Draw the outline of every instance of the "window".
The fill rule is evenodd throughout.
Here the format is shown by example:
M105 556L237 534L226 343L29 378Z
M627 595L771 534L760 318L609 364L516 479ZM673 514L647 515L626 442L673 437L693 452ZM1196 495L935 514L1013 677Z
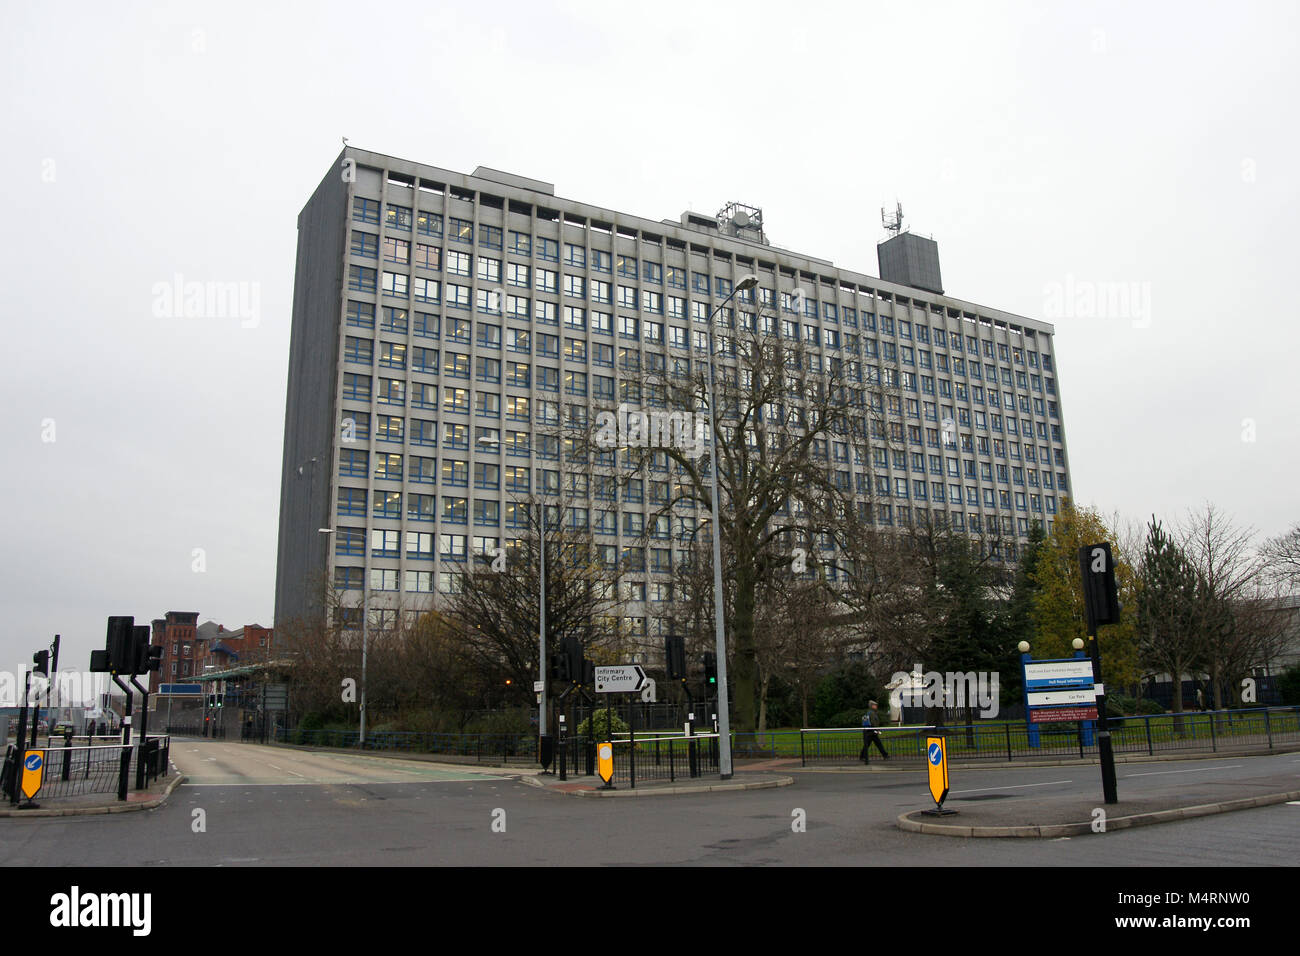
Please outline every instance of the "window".
M421 235L433 237L441 237L443 233L443 218L441 214L419 211L416 217L417 232Z
M406 231L411 231L414 211L409 207L390 204L385 208L385 222L388 228Z
M559 244L557 240L541 237L535 239L536 253L537 257L552 262L558 262L559 256Z
M377 290L377 278L378 274L376 269L367 267L352 265L349 269L349 289L372 294Z
M400 532L395 530L372 529L370 535L372 556L381 557L398 557L400 545Z
M581 276L566 274L564 277L564 292L566 296L581 298L585 298L586 292L585 278Z
M377 225L379 221L379 204L376 200L354 197L353 202L353 221Z
M444 389L443 411L467 413L469 409L468 389L448 387Z
M471 221L452 217L449 220L449 239L454 242L469 244L473 244L473 225Z
M510 361L506 363L506 385L516 387L527 388L531 385L530 364Z
M441 519L444 524L466 524L468 520L468 499L461 497L442 496L442 504Z
M585 268L586 262L586 252L585 247L567 243L565 245L565 264L578 268Z
M558 272L538 267L535 271L535 287L537 291L553 294L557 293L558 289L558 280L559 276Z
M510 251L514 253L527 256L531 254L531 238L528 234L515 231L510 231Z
M479 244L484 247L499 250L502 248L502 228L490 225L480 225L480 239Z
M390 404L401 405L405 404L405 391L406 383L401 380L380 378L379 387L376 397L377 402Z
M508 420L528 422L530 418L529 398L522 396L507 396L506 403L506 416ZM525 366L523 374L527 375L527 367Z
M352 231L350 253L355 256L373 259L378 257L378 236L370 233Z
M403 265L410 265L410 242L390 236L384 238L384 261Z
M501 283L501 260L480 256L477 263L476 277L482 282Z

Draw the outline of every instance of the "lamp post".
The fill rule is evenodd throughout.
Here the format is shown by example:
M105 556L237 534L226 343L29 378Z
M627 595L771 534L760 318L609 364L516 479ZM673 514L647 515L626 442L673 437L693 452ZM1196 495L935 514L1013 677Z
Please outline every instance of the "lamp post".
M542 688L539 697L539 736L545 736L547 732L546 604L545 500L539 496L538 509L540 542L539 546L540 560L539 601L540 612L539 627L539 683ZM500 448L500 439L489 436L477 438L476 445L485 448Z
M754 288L758 282L757 275L749 274L742 278L732 291L710 314L708 319L709 349L708 389L709 435L712 442L711 463L712 546L714 571L715 635L715 650L717 661L718 701L719 769L721 779L728 780L733 776L729 713L729 697L727 687L727 664L725 640L720 539L718 474L719 468L718 441L715 429L715 405L714 318L736 294Z

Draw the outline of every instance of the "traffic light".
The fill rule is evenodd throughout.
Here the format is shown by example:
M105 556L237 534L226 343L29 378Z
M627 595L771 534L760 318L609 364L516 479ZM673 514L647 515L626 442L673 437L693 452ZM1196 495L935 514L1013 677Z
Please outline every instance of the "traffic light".
M1079 552L1079 557L1087 622L1087 632L1094 636L1099 625L1119 624L1120 616L1113 558L1109 542L1083 546Z
M47 649L36 652L33 656L33 671L48 677L49 673L49 661L50 653Z
M684 637L679 635L666 635L665 640L665 656L668 679L675 679L685 680L686 676L685 651Z
M162 665L162 659L165 651L161 645L150 645L147 650L144 672L160 672Z
M583 662L584 654L582 643L575 637L570 636L564 639L561 644L562 653L567 657L566 665L568 676L564 679L572 681L580 681L584 674Z
M548 674L551 680L560 681L568 681L570 678L568 668L568 656L562 652L557 651L551 653L548 657Z
M593 687L595 683L595 666L593 661L584 658L583 663L583 669L581 683L588 687Z
M209 709L215 709L217 705L217 694L208 694L207 697L207 705Z
M705 681L709 688L715 688L717 684L717 655L713 652L706 652L703 656L703 662L705 677Z
M111 616L108 618L106 646L108 656L107 671L116 674L130 674L133 661L131 656L134 622L133 616Z
M149 656L150 628L146 625L132 627L132 643L130 663L131 667L130 673L134 675L146 673L148 669Z

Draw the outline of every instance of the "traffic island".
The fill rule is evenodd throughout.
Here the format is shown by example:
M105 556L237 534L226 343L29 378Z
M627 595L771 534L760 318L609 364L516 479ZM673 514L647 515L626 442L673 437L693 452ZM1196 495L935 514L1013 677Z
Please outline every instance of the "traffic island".
M642 797L672 795L681 795L766 789L789 786L795 782L793 777L773 774L745 773L744 778L734 777L730 780L702 778L674 783L662 782L639 783L634 789L625 783L618 784L615 789L602 789L599 778L586 778L562 782L550 775L525 776L519 778L521 782L549 791L569 795L585 797Z
M960 815L936 823L921 810L901 814L895 822L899 829L912 833L973 838L1049 838L1102 835L1115 831L1285 803L1300 800L1300 789L1206 803L1181 805L1177 796L1165 795L1121 801L1108 807L1099 799L1019 799L995 806L968 800L953 801Z

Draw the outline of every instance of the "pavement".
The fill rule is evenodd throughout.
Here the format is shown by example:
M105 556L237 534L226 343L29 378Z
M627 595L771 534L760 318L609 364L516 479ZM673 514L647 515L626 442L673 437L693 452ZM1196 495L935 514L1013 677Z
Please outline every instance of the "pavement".
M129 788L126 801L118 800L116 793L94 793L46 799L37 794L36 809L19 809L6 801L0 805L0 817L15 817L23 819L117 813L153 809L163 804L176 788L186 781L186 777L173 769L167 777L154 780L146 790L138 791Z

